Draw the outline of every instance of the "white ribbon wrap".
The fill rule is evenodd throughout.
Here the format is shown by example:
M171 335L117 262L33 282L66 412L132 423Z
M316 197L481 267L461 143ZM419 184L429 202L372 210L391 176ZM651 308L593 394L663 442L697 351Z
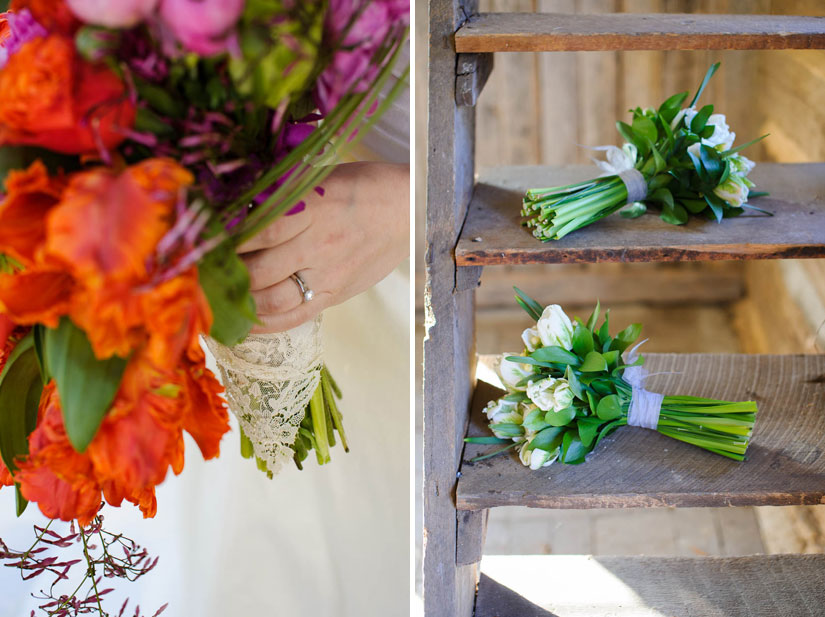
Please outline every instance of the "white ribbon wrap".
M628 193L627 202L629 204L645 199L647 195L647 185L643 173L634 168L621 171L618 175L625 185Z
M206 341L218 364L230 409L236 416L242 429L253 445L255 455L266 463L268 471L274 474L294 457L291 446L294 442L307 405L319 384L322 365L321 321L320 317L286 332L248 336L244 341L232 347L227 347L208 337Z
M627 420L628 426L636 426L656 430L664 395L648 391L644 387L644 382L649 372L642 366L633 366L624 369L623 378L632 388L631 400ZM635 362L639 355L637 350L646 340L625 351L623 355L624 363L629 364Z

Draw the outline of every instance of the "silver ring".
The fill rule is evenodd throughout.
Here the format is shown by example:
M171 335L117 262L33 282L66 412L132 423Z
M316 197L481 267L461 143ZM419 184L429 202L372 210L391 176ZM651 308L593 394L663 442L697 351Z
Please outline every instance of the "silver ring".
M303 279L300 276L297 272L291 275L290 278L295 281L298 286L303 297L303 302L305 303L311 301L314 297L314 291L310 289Z

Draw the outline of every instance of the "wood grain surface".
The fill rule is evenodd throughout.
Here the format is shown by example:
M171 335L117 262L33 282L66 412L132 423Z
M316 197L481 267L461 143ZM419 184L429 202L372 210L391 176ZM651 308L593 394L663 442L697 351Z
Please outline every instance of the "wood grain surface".
M825 355L646 354L650 376L647 389L664 394L705 396L730 401L756 400L759 408L747 461L740 463L638 427L622 427L603 440L583 464L575 466L554 465L534 471L526 468L510 453L474 463L469 459L494 450L496 446L467 444L456 495L459 509L475 509L506 505L556 508L825 504ZM477 387L469 435L489 435L481 408L501 392L481 380ZM492 356L482 356L482 361L489 364Z
M486 13L476 16L458 30L455 36L456 50L461 53L476 52L589 51L612 50L748 50L825 48L825 18L802 16L768 15L647 14Z
M774 213L773 217L754 212L718 223L692 217L686 225L676 226L665 223L656 214L647 214L631 221L616 214L574 232L562 239L543 243L534 238L521 223L520 211L523 194L529 188L563 185L599 175L595 166L573 166L553 167L535 166L494 168L479 175L468 218L456 248L456 262L460 265L480 265L541 263L665 261L825 257L825 163L804 163L800 164L758 164L750 175L759 190L769 191L771 196L752 199L754 205Z
M604 557L582 556L532 556L484 557L474 617L822 617L825 604L825 555L785 555L729 557Z

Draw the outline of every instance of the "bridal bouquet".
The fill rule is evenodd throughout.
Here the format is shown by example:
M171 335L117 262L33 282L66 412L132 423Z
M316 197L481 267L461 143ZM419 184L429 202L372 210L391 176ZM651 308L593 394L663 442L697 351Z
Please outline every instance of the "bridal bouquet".
M713 104L697 109L696 104L709 80L720 66L716 63L710 67L690 104L683 108L688 91L671 96L657 109L632 109L632 123L617 122L617 127L625 142L622 147L604 146L594 149L606 151L607 161L595 161L605 176L564 186L528 190L523 201L522 216L535 237L543 241L559 239L576 230L591 224L619 210L622 217L636 218L652 207L660 212L660 218L669 224L685 224L691 214L720 222L724 218L739 216L747 207L771 215L747 203L749 198L768 194L750 190L755 186L747 177L756 164L739 153L765 136L733 148L735 133L731 131L723 114L715 114Z
M600 308L598 304L586 323L577 318L572 322L559 305L543 307L516 288L517 301L536 322L536 326L525 330L522 336L524 347L523 355L502 357L497 371L508 393L498 400L489 402L485 410L494 437L465 438L470 443L507 444L505 448L479 458L485 458L516 447L522 463L534 470L557 461L566 464L580 464L605 436L621 426L641 426L720 455L740 461L744 460L757 410L756 402L730 402L690 396L667 396L647 391L644 386L647 373L643 366L644 360L638 353L639 344L631 347L641 334L641 324L632 324L614 336L609 333L609 310L598 327Z
M239 417L243 453L270 475L291 458L299 465L313 450L319 463L326 463L337 432L346 447L334 383L322 361L317 320L283 336L248 335L257 318L246 269L234 250L279 217L303 209L302 197L313 189L323 196L322 180L339 158L372 125L404 87L408 69L395 81L391 72L403 48L409 17L409 0L123 0L14 0L0 19L0 249L0 486L15 486L18 515L32 500L49 519L75 520L84 528L95 521L103 499L114 506L129 500L149 518L156 513L155 488L170 471L183 471L183 431L191 434L205 459L214 458L229 427L223 388L206 365L199 337L207 335L223 372L229 406Z

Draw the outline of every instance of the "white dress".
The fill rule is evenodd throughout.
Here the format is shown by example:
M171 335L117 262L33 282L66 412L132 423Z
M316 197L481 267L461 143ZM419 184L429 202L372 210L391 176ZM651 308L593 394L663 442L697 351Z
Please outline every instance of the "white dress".
M170 475L158 489L158 515L144 521L135 507L105 508L106 527L123 532L161 557L156 569L135 583L119 585L108 606L117 615L123 597L138 603L147 616L168 601L164 617L391 617L408 614L410 587L410 341L411 308L409 270L406 262L372 289L324 313L325 362L344 392L341 407L351 452L345 454L339 445L331 449L332 463L319 468L311 454L302 471L287 467L271 481L239 453L237 424L233 416L232 432L225 436L220 458L205 463L192 439L186 436L186 466L181 476ZM409 162L409 93L403 95L362 143L360 158L378 158L394 162ZM0 616L24 617L37 605L29 595L48 583L45 577L24 583L15 568L0 568ZM0 490L0 536L12 547L27 548L33 539L31 525L45 521L33 503L21 519L14 519L14 492L8 488Z

